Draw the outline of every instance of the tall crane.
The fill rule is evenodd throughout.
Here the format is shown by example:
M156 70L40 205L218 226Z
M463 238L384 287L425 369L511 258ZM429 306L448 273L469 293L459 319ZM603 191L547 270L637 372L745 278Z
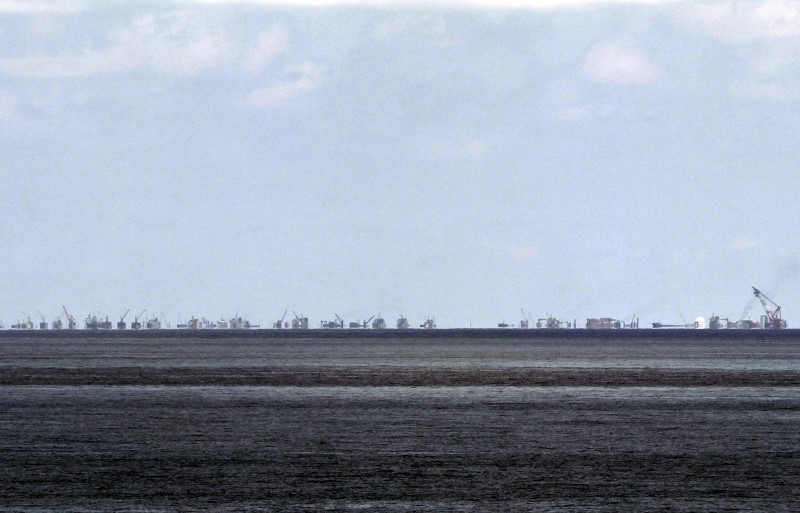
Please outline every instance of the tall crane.
M125 330L126 328L126 324L124 320L126 316L127 316L131 309L130 308L124 313L126 314L122 315L120 320L117 324L117 329L121 330Z
M781 307L775 303L755 287L752 287L754 294L760 301L767 315L767 320L765 328L772 329L785 329L787 325L786 321L782 319Z
M135 319L133 323L131 323L131 327L133 330L137 330L142 328L142 324L140 320L146 311L146 309L145 308L139 315L135 317Z
M39 329L45 330L48 329L48 324L45 317L41 312L37 310L37 313L41 320L39 325Z
M273 328L280 329L284 328L284 320L289 309L285 309L283 316L273 324Z
M67 311L66 310L65 306L61 305L67 317L68 323L68 329L76 329L77 325L77 324L74 317Z

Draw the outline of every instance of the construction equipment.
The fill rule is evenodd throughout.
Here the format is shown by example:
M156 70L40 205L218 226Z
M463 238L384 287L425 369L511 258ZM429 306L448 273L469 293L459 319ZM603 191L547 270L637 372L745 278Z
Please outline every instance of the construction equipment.
M40 319L39 328L41 330L47 330L49 326L47 322L46 321L45 317L41 312L37 311L37 313Z
M284 320L288 311L288 309L286 309L281 319L278 320L273 324L273 328L277 329L281 329L285 326L284 324Z
M76 329L77 325L77 323L74 317L67 311L66 310L65 306L61 305L67 318L68 324L68 329L73 330L71 329Z
M709 323L708 325L709 329L734 329L739 327L738 323L727 318L722 318L719 316L712 313L712 315L709 319Z
M124 320L127 315L130 311L130 307L121 318L119 322L117 324L117 329L120 330L125 330L127 326Z
M344 322L335 312L335 321L320 321L320 329L344 329ZM353 322L350 326L352 327Z
M85 320L85 325L86 329L98 330L100 329L107 330L111 329L111 323L108 319L108 315L100 314L100 316L94 315L87 315L87 318ZM103 317L105 318L103 321Z
M586 323L586 329L619 329L624 327L624 322L616 319L610 318L587 318Z
M652 325L653 329L670 328L687 328L688 326L684 324L664 324L660 322L653 322Z
M133 323L131 323L131 329L136 330L138 330L142 328L142 324L140 321L140 319L144 314L146 310L143 310L139 315L135 317L135 319Z
M149 329L161 329L162 325L160 319L156 316L146 321L146 328ZM141 313L144 314L144 311ZM162 316L163 318L163 313Z
M372 321L372 329L385 329L386 327L386 323L384 319L382 317L380 313L379 313L376 318Z
M293 310L294 317L296 317L292 320L291 325L292 329L308 329L309 321L308 323L308 318L303 316L298 316Z
M526 329L529 328L530 324L530 318L529 314L526 313L524 309L521 309L523 319L520 322L520 328Z
M24 330L25 330L29 329L26 321L19 321L15 324L11 324L11 329Z
M562 321L549 314L548 313L546 318L538 318L536 326L537 328L558 329L562 327L571 328L573 323Z
M366 329L368 324L375 317L374 315L368 319L363 321L362 323L356 322L350 322L349 324L349 328L352 329L359 329L361 328Z
M755 287L752 287L755 297L759 299L766 313L767 318L764 327L768 329L786 329L787 325L786 321L782 319L781 307L775 303Z
M29 315L22 311L24 321L19 321L11 326L11 329L28 330L33 330L33 323Z
M257 328L260 326L251 324L249 320L244 319L237 314L235 318L231 319L229 322L229 327L232 329L244 329Z

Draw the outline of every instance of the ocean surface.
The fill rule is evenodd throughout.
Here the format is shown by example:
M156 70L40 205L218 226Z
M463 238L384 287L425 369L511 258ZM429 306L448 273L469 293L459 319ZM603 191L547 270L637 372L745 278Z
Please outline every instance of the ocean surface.
M82 511L263 511L296 512L339 511L432 512L601 511L800 511L800 337L698 340L679 337L648 339L644 329L642 337L618 339L482 339L474 337L438 339L192 338L0 338L0 512Z

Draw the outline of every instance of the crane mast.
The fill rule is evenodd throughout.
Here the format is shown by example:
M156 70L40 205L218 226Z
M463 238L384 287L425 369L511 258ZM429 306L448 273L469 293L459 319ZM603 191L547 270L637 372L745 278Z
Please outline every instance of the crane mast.
M769 329L785 329L787 326L786 322L782 318L781 307L762 293L759 289L752 287L754 295L759 299L766 313L767 319L765 327Z
M68 329L75 329L77 325L77 324L74 317L66 310L65 306L61 305L67 317L68 323Z

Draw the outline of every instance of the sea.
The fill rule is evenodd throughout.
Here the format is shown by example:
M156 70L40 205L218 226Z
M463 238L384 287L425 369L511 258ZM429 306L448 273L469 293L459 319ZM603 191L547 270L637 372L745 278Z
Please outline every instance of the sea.
M643 329L641 335L603 338L470 336L381 338L259 337L0 337L0 512L173 512L309 512L342 511L421 512L611 511L800 511L800 336L695 338L682 335L651 337Z

